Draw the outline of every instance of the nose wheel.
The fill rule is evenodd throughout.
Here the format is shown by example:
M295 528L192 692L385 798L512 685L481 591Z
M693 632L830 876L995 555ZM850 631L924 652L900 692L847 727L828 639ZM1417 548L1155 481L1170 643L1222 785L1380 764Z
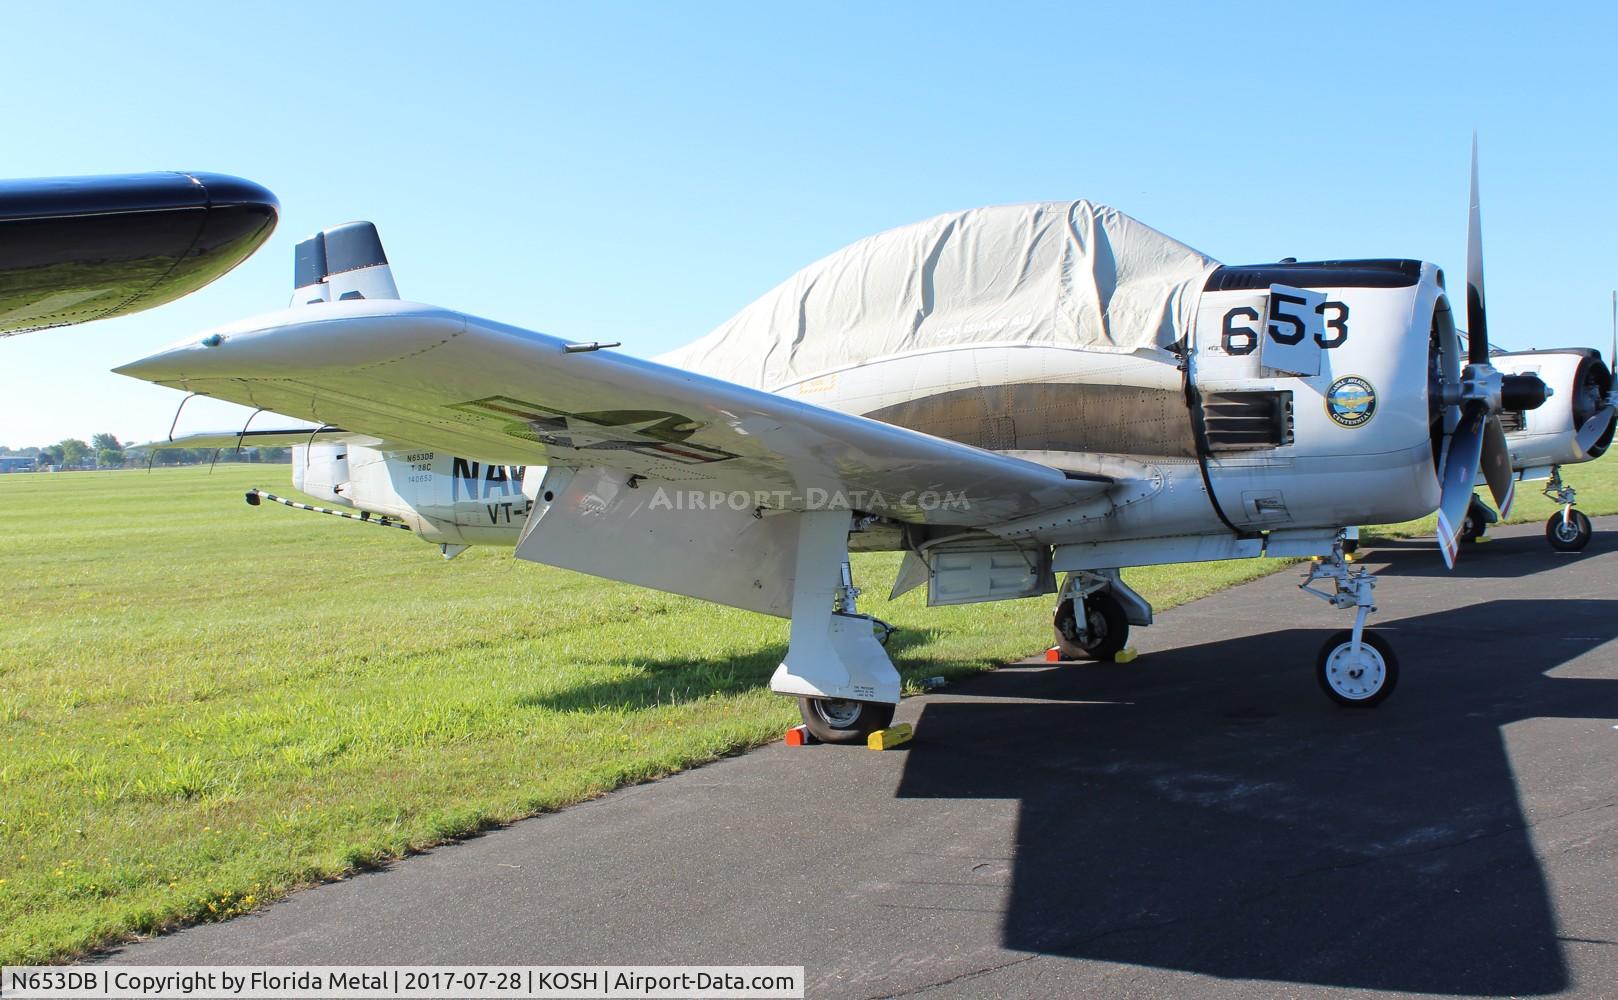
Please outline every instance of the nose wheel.
M1546 524L1546 536L1548 544L1555 550L1561 552L1577 552L1586 547L1593 534L1593 525L1585 513L1569 508L1550 517Z
M1353 630L1343 630L1332 635L1321 648L1316 667L1317 680L1325 694L1339 705L1356 708L1370 708L1380 703L1392 694L1398 679L1398 662L1389 643L1374 633L1362 631L1358 644L1354 640Z

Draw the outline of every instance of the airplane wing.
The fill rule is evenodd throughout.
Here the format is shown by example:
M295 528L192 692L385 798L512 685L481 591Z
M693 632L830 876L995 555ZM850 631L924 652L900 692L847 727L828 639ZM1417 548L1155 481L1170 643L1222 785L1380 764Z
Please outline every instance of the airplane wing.
M153 173L133 175L0 181L0 336L124 315L166 303L208 284L251 255L272 233L279 207L271 192L246 180L217 174Z
M840 493L849 507L916 523L982 527L1035 515L1101 495L1111 480L1076 479L1049 467L669 367L434 307L390 299L353 299L285 310L216 330L203 338L117 369L122 374L307 420L491 463L607 470L620 475L698 490L744 491L766 509L803 510Z

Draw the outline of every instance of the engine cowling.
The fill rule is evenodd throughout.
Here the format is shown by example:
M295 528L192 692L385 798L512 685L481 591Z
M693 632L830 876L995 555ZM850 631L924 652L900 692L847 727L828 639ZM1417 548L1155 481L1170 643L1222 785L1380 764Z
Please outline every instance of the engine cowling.
M1581 348L1568 348L1498 354L1491 361L1504 374L1537 374L1553 392L1544 405L1532 410L1506 410L1503 419L1514 468L1519 470L1551 465L1574 464L1600 458L1612 444L1615 422L1608 421L1605 430L1585 447L1579 446L1579 431L1609 403L1614 385L1613 373L1597 351Z

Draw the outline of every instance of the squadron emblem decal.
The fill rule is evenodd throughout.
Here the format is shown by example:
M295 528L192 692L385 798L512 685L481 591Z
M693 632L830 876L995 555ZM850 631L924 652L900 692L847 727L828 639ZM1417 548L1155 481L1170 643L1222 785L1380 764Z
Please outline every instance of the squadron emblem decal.
M1376 407L1376 395L1373 386L1365 379L1355 376L1345 376L1332 383L1325 397L1325 403L1328 414L1335 422L1344 427L1355 428L1362 426L1373 418Z

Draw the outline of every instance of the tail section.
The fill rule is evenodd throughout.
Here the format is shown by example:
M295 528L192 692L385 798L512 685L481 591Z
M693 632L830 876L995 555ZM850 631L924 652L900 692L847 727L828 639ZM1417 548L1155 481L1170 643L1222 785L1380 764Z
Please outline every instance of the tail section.
M400 299L376 226L369 222L358 221L327 229L300 242L295 249L294 291L291 305L315 305L323 302L359 299Z

